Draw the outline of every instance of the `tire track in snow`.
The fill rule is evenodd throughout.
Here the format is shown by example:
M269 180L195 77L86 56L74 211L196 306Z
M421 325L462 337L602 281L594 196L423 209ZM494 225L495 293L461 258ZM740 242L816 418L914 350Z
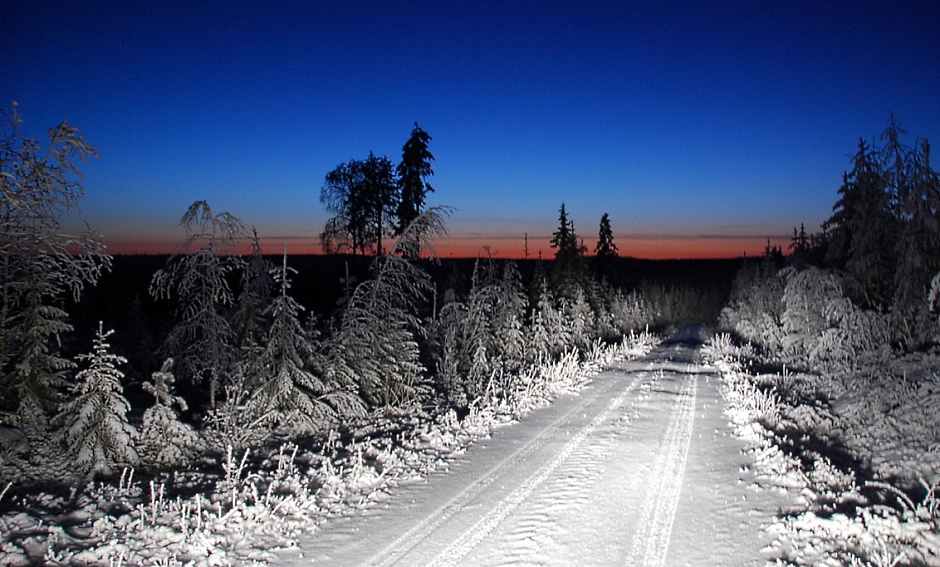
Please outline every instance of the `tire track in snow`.
M624 564L629 566L660 567L664 565L682 485L685 467L689 451L695 409L697 380L694 374L687 374L684 378L686 382L679 395L662 445L664 449L658 453L647 479L644 504L637 530L633 537L631 553Z
M494 466L490 470L420 522L377 552L365 564L380 566L390 566L398 564L414 549L420 546L427 538L456 514L465 508L479 495L508 471L522 464L548 440L548 432L566 422L596 401L622 385L619 380L609 380L601 387L589 391L594 395L586 396L567 412L547 425L531 440ZM541 477L537 484L532 485L527 494L542 482L551 471L541 474L542 469L515 491L494 510L485 516L478 524L494 514L502 514L501 519L517 506L518 501L502 513L505 503L537 477ZM630 383L603 413L604 417L621 404L628 393L635 390L640 381L649 375L645 372L637 372ZM543 469L550 466L554 471L576 447L573 439L563 448L564 458L554 457ZM594 430L602 416L595 419L575 437L582 441L587 434L586 429ZM434 561L430 564L453 565L470 550L471 546L451 563ZM499 521L495 521L482 533L474 542L479 542Z
M441 567L456 565L499 524L522 503L557 469L566 462L571 455L582 446L586 438L594 432L624 401L628 394L635 390L641 378L646 377L647 373L638 373L628 387L623 389L618 396L613 399L607 407L568 441L560 451L519 486L502 500L479 520L456 539L449 547L439 554L430 564Z

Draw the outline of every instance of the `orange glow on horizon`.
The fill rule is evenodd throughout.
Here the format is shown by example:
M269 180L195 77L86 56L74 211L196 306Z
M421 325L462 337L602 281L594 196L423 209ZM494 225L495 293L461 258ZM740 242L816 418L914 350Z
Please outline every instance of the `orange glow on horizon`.
M743 256L762 256L767 241L757 241L752 237L703 237L649 236L640 238L623 238L614 241L618 246L620 256L644 259L712 259L735 258ZM473 258L488 256L498 259L526 259L524 239L473 236L469 237L447 237L434 243L434 254L440 258ZM176 251L180 243L162 239L138 238L106 238L107 252L113 255L166 255ZM323 254L322 247L314 239L286 239L289 254ZM528 259L552 259L555 252L548 243L529 239ZM285 239L271 238L262 238L262 247L266 254L281 254L284 248ZM786 250L790 239L772 238L771 243ZM589 249L589 257L594 252Z

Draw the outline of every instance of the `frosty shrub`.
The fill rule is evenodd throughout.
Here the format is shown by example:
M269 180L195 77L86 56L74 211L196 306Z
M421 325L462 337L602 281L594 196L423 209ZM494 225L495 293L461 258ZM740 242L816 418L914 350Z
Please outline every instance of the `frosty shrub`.
M144 463L162 469L170 469L184 467L190 464L200 447L201 442L195 431L187 424L181 422L175 406L182 412L188 409L185 400L173 394L173 384L175 379L171 371L173 360L168 358L163 364L161 370L153 373L151 381L143 382L143 389L155 397L155 404L145 411L138 446L141 459Z
M736 345L730 333L722 333L713 336L706 340L701 349L701 354L706 361L713 363L720 363L728 369L739 371L755 356L754 348L749 343L742 345Z
M772 259L764 258L758 261L744 264L735 277L728 306L722 310L719 321L721 328L735 332L744 339L772 351L779 349L782 343L782 318L784 306L782 300L786 280L779 275Z
M256 380L248 375L251 373L250 363L240 363L226 376L223 400L214 408L209 408L203 419L204 427L202 434L207 447L215 451L223 452L231 448L239 452L259 446L270 436L275 417L273 413L260 413L250 410L251 397Z
M617 290L610 298L604 314L610 318L610 324L614 334L623 336L633 331L637 331L646 327L652 322L651 311L648 303L640 293L633 291L627 293Z
M90 476L111 476L115 467L136 465L140 461L135 446L138 431L127 421L128 401L124 398L121 380L124 376L117 366L126 362L124 358L109 352L110 345L105 341L113 332L104 332L99 324L92 353L78 356L79 361L88 361L88 367L77 374L75 384L72 389L73 397L63 405L57 421L61 423L60 440L64 450L63 459L73 471Z
M789 273L783 299L785 310L781 320L784 333L783 350L784 359L813 366L848 363L856 359L859 353L873 351L888 343L889 331L885 318L874 312L863 311L844 296L839 279L834 274L813 267L796 273L788 268Z

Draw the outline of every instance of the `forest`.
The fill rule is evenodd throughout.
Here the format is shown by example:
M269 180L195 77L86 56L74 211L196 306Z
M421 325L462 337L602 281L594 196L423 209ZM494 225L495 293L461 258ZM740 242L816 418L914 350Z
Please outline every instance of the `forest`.
M173 255L111 257L96 233L63 234L62 217L76 211L84 194L78 163L97 156L93 147L67 122L53 128L43 143L26 137L15 108L6 118L2 152L2 234L0 238L0 508L5 552L13 565L42 559L63 564L186 560L217 552L235 528L254 538L282 541L299 528L286 517L312 518L392 470L433 468L438 448L458 444L490 424L517 418L581 380L583 373L618 357L637 355L679 325L693 323L719 332L704 349L727 373L730 386L776 443L810 472L818 470L820 450L843 491L814 505L852 511L855 519L884 493L906 498L914 519L927 527L914 535L878 541L912 562L936 556L938 462L936 414L924 409L924 400L937 401L937 352L940 291L940 179L930 165L930 145L925 139L908 146L893 117L879 144L860 140L830 218L815 235L796 228L788 251L769 246L762 258L697 261L647 261L619 257L606 213L591 255L560 205L552 259L499 261L489 258L436 260L433 241L445 235L450 208L424 206L430 168L429 136L416 124L398 165L376 155L342 164L327 174L320 200L333 215L321 235L325 255L305 256L261 249L259 235L239 217L197 199L180 217L187 236ZM894 417L893 460L881 458L872 432L916 401L919 419L912 431ZM138 547L111 548L111 534L130 527L146 534ZM821 415L835 424L840 408L853 418L837 434L817 435ZM914 396L892 395L897 404L878 408L879 394L900 388ZM152 555L162 538L165 555ZM802 515L788 524L798 533Z

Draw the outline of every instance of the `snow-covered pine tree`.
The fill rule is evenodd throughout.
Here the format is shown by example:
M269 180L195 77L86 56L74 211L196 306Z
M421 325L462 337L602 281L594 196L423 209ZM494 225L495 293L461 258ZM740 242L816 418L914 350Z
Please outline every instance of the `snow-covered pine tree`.
M594 340L595 318L593 310L582 288L577 287L572 301L566 303L566 308L564 313L567 324L570 345L579 348L583 353Z
M543 281L542 287L537 304L531 315L532 319L529 344L527 350L531 362L538 363L545 363L550 362L558 355L565 351L570 343L570 331L565 323L563 309L567 302L563 300L559 301L563 308L556 307L556 300L548 286L547 281Z
M175 378L171 371L174 360L169 358L164 361L162 369L152 374L153 382L146 381L142 384L144 390L154 395L155 399L154 405L145 411L138 445L141 460L149 465L166 470L185 466L191 463L201 444L199 437L189 425L180 421L175 405L181 411L186 411L188 407L184 399L173 392L173 385Z
M78 360L88 362L88 367L77 374L71 397L63 406L56 420L61 426L58 437L64 450L63 461L73 470L89 476L111 476L114 467L135 466L140 462L135 446L138 432L127 420L129 405L123 394L121 380L124 376L117 366L126 362L124 358L109 352L110 345L106 341L113 331L104 332L100 322L91 354L78 355Z
M309 337L298 316L304 309L289 293L291 268L287 265L286 245L282 266L274 276L281 290L268 311L272 322L266 334L263 349L255 365L255 373L261 377L261 384L253 393L245 411L251 416L268 416L269 423L295 434L318 432L328 425L338 415L352 415L362 413L362 403L351 384L329 384L309 366L317 355L313 338Z
M499 283L499 291L496 308L494 310L493 333L494 346L502 364L510 369L517 369L525 360L526 355L525 320L527 305L527 299L522 282L522 277L517 265L513 262L507 262L504 266L502 279Z
M54 415L61 400L61 391L67 384L67 371L75 366L73 362L58 355L58 340L54 344L51 339L72 331L72 327L66 320L67 314L63 309L43 303L49 287L42 272L42 259L36 259L28 265L22 306L9 331L16 349L15 354L17 363L6 377L11 383L11 399L18 402L15 413L15 421L18 425L43 430L48 426L48 417Z

